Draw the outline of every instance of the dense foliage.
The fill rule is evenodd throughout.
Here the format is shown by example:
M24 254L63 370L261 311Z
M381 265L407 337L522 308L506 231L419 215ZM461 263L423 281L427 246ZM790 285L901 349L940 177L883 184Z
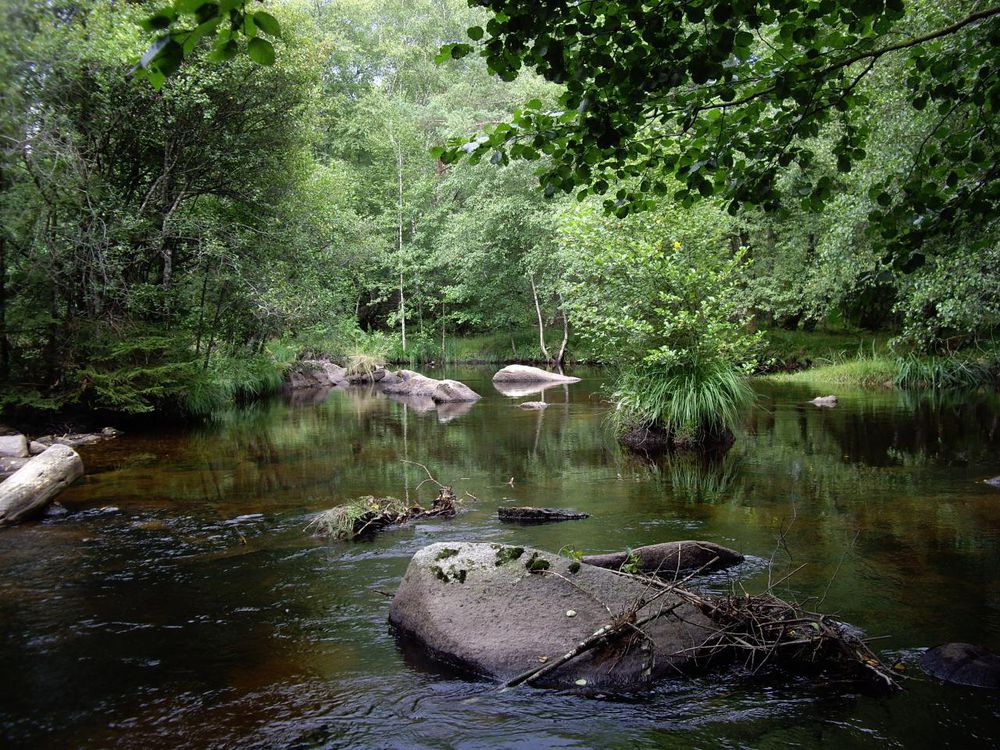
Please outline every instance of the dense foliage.
M98 0L8 1L0 12L0 370L5 404L208 411L228 398L274 388L297 357L322 354L428 362L462 356L547 360L584 356L617 367L619 416L689 430L731 427L737 405L745 399L744 377L765 350L758 329L868 328L891 332L899 351L943 353L989 345L1000 318L995 131L998 10L966 3L703 0L680 5L604 0L584 3L446 0L104 3Z

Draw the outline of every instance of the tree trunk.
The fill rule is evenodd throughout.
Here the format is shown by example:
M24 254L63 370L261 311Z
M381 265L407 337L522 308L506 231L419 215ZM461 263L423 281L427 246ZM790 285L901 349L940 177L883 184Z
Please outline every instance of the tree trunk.
M559 296L560 302L560 308L563 324L563 335L559 351L557 356L553 363L561 371L564 363L569 334L568 327L568 321L565 309L565 304L562 296L560 292Z
M536 287L533 274L529 276L538 322L540 346L542 353L547 362L551 359L550 355L546 347L544 336L544 324Z
M398 188L397 219L398 237L398 243L397 247L399 267L399 309L401 329L401 336L402 352L406 352L406 318L402 263L403 235L403 164L401 147L392 139L396 148Z
M79 455L70 447L56 443L34 458L0 485L0 527L16 523L40 511L58 494L83 474L84 468Z
M7 382L9 378L9 364L10 356L6 325L6 238L0 232L0 382Z

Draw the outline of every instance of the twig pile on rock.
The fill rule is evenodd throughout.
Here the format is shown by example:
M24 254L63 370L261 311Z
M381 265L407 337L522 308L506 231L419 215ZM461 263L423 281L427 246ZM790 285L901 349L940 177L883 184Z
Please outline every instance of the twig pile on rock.
M820 669L829 669L891 689L899 688L897 676L881 662L857 633L831 616L806 611L769 593L754 595L744 593L715 598L709 598L685 589L677 589L675 593L698 608L720 626L718 632L698 649L698 658L709 662L720 659L741 661L750 672L756 673L766 665L795 663L799 667L810 663Z

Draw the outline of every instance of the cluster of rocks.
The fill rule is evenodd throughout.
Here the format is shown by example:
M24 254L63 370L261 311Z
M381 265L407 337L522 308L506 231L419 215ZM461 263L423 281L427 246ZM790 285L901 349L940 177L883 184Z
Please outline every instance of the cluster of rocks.
M32 439L22 434L10 434L0 436L0 479L6 479L30 462L31 457L40 455L53 445L61 445L73 448L95 444L120 435L120 431L112 427L105 427L100 432L90 433L69 433L58 435L48 434Z
M468 386L456 380L432 378L408 369L393 371L380 367L354 372L331 361L313 359L299 361L287 376L286 389L293 392L298 391L316 390L322 393L327 389L342 388L354 385L373 385L378 391L419 411L436 410L440 419L444 422L466 413L481 396ZM522 365L511 365L503 368L494 375L493 382L497 390L505 395L516 398L541 392L554 385L576 383L581 379ZM545 409L547 405L544 401L530 401L519 404L521 408L535 410Z

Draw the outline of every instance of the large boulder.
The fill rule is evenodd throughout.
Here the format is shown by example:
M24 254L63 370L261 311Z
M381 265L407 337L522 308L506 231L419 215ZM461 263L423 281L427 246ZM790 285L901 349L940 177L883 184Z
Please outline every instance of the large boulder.
M384 385L380 385L383 393L395 395L429 398L437 404L445 403L468 402L477 401L482 397L464 384L454 380L447 379L439 380L427 377L411 370L400 370Z
M326 360L302 360L294 365L289 371L286 377L286 386L290 389L329 387L343 386L347 384L347 377L345 368Z
M554 373L535 367L520 365L508 365L497 372L493 377L493 383L548 383L555 384L580 382L580 378L566 376L560 373Z
M929 674L945 682L967 686L1000 689L1000 655L990 652L984 647L966 643L949 643L927 650L921 660L921 667Z
M28 460L26 464L0 484L0 527L18 522L40 512L63 490L84 474L82 459L71 447L55 443L43 453Z
M627 565L634 565L637 572L657 575L664 578L676 579L693 572L706 573L731 567L744 561L744 556L734 550L711 542L686 540L639 547L627 552L619 552L608 554L584 556L581 560L587 564L609 569L618 570Z
M429 545L414 555L391 604L389 618L405 647L415 648L444 663L504 682L558 658L624 614L640 621L654 613L663 614L635 630L575 657L545 676L537 685L567 687L582 685L598 689L630 689L695 668L695 652L716 632L709 618L670 592L649 603L656 591L634 579L537 549L482 543L453 542Z

